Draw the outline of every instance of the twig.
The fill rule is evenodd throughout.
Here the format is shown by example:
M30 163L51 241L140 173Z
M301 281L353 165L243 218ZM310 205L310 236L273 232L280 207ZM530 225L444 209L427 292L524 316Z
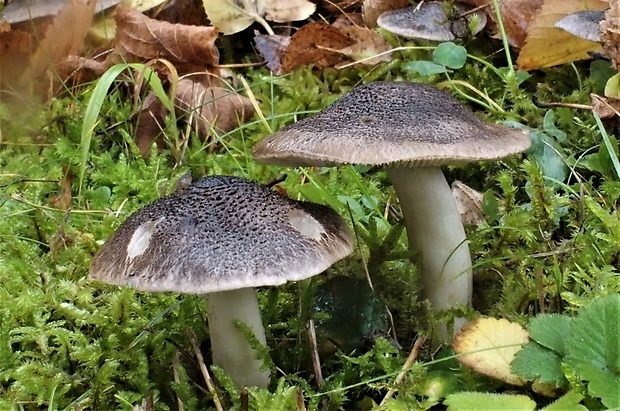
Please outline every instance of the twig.
M307 328L311 355L313 369L317 386L320 389L323 383L323 377L322 375L320 359L318 351L318 347L313 319L310 319L307 324Z
M215 407L217 411L224 411L218 397L217 392L214 387L209 373L204 361L203 357L198 344L196 336L191 328L186 331L187 333L193 348L206 384L208 390L212 397Z
M172 362L174 380L176 384L180 384L179 370L179 364L180 364L178 351L175 351ZM178 411L184 411L184 405L178 393L177 396Z
M240 395L240 411L248 411L249 409L249 398L248 391L246 387L245 387L241 390Z
M536 95L532 95L532 102L536 107L541 108L547 108L564 107L568 108L579 109L592 110L592 106L590 105L577 104L573 103L555 102L541 102Z
M306 408L304 400L302 388L301 390L300 388L294 391L296 392L294 393L296 401L296 411L306 411Z
M545 312L545 306L543 288L544 284L543 283L543 268L541 267L540 266L536 272L537 286L539 305L540 314L544 314Z
M418 337L414 343L410 353L403 366L400 372L394 380L394 384L396 385L402 382L407 372L417 357L421 349L427 338L425 335L423 335ZM394 389L390 389L381 402L379 406L383 405L395 394L396 390Z

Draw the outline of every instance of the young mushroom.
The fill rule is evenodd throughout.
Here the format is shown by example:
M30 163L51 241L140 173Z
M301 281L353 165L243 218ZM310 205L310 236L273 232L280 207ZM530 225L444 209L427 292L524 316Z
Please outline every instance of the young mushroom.
M239 387L248 386L267 387L270 373L260 370L261 364L256 354L234 324L235 320L245 323L261 343L265 344L265 334L254 287L281 284L314 276L353 251L352 236L344 220L329 207L307 202L294 201L268 188L242 178L226 176L209 176L201 179L187 187L147 205L129 217L95 255L90 268L90 276L107 283L132 287L145 291L166 291L194 294L207 294L209 327L214 363L222 367Z
M423 297L429 298L434 310L444 310L460 305L470 305L472 289L471 259L463 227L453 196L440 167L444 165L459 165L473 161L500 159L530 148L530 140L523 131L500 125L486 123L448 94L430 85L404 82L373 82L353 89L321 112L288 126L258 142L252 153L258 162L288 166L380 165L385 167L400 202L408 234L410 248L416 252L420 269Z

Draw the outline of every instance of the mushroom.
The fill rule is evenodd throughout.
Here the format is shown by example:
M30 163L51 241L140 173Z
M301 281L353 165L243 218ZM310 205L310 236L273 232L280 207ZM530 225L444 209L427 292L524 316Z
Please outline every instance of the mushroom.
M129 217L95 255L90 268L90 276L110 284L133 287L145 291L168 291L193 294L207 294L209 327L214 363L220 365L239 387L248 386L267 387L270 373L260 370L261 363L253 350L234 324L235 319L245 323L263 345L266 340L254 287L281 284L314 276L353 251L352 236L344 220L329 207L312 203L295 201L246 179L228 176L209 176L201 179L187 187L147 205Z
M454 16L448 16L445 9L450 6L442 2L433 1L431 2L423 2L415 6L385 12L380 15L377 21L378 26L392 33L408 38L424 39L434 41L450 41L455 39L477 34L486 26L486 14L480 10L470 12L472 8L461 3L456 2L452 4Z
M472 292L471 259L465 234L455 202L440 166L465 164L472 161L500 159L530 148L530 140L523 131L496 124L487 124L448 94L429 84L385 81L368 83L353 89L321 112L288 126L258 142L252 152L258 162L288 166L384 165L401 204L408 235L410 248L416 252L421 273L422 296L429 299L434 310L444 310L457 306L470 304ZM460 319L457 328L464 322Z
M605 20L605 10L584 10L570 14L569 14L555 22L554 27L562 29L575 36L588 40L596 42L601 42L601 32L600 23Z

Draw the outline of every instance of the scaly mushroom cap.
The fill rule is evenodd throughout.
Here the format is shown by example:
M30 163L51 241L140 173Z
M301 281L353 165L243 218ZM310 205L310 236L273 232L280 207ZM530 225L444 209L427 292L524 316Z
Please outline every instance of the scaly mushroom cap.
M446 15L446 2L433 2L423 2L418 5L396 10L387 11L381 14L376 22L378 26L390 32L407 38L424 39L434 41L450 41L455 39L477 34L486 26L486 14L480 10L468 14L464 17L459 17L473 8L457 2L451 4L458 15L452 18ZM477 19L474 26L472 27L473 18Z
M485 123L450 95L430 85L419 83L385 81L369 83L353 89L321 112L288 126L258 142L253 150L253 156L258 162L288 166L331 166L349 164L378 165L438 166L448 164L459 164L480 160L499 159L529 149L531 142L524 131L499 125Z
M352 237L344 220L329 207L311 203L295 201L246 179L227 176L211 176L202 179L182 190L149 204L129 217L99 251L93 259L90 269L90 276L108 283L129 286L146 291L171 291L185 293L204 293L267 285L276 285L313 276L323 271L336 261L351 253L353 249Z

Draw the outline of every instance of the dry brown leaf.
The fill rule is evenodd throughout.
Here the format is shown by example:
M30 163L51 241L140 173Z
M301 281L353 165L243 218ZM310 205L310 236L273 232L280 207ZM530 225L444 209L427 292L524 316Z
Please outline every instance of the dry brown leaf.
M592 102L592 110L602 119L608 119L616 117L616 118L620 119L620 99L609 98L597 95L593 93L591 94Z
M376 23L379 16L383 13L387 11L395 10L404 8L410 5L409 0L362 0L362 11L365 24L368 28L373 28L378 27Z
M544 0L505 0L501 2L500 8L504 27L509 44L513 47L520 49L524 46L529 24L536 13L542 6ZM496 18L493 8L487 8L491 12L490 16L495 22Z
M7 86L13 86L24 71L29 59L31 48L31 35L23 31L16 30L12 31L0 32L0 88Z
M339 50L339 52L356 61L363 60L361 64L370 65L375 65L381 62L387 62L391 60L391 53L386 53L376 57L372 57L382 53L389 51L391 48L384 37L376 31L362 27L356 26L350 26L348 27L343 27L340 31L347 36L352 39L355 43Z
M468 186L460 181L455 180L451 186L453 196L463 224L464 225L476 226L486 219L482 210L483 194Z
M180 110L179 114L191 119L192 124L200 136L207 138L211 133L211 127L215 128L219 132L227 132L233 130L253 116L254 108L249 98L223 87L206 87L203 83L189 79L181 79L178 84L176 94L175 105Z
M54 89L57 90L63 84L71 83L71 85L75 85L96 80L109 68L109 60L101 61L86 58L75 55L72 55L65 58L56 64L54 73L50 73L51 80L56 82Z
M209 78L202 82L186 78L179 80L176 91L175 106L178 117L188 121L198 134L203 138L208 139L213 129L218 133L231 131L253 116L254 108L250 99L219 85L211 85ZM166 111L162 103L153 94L149 94L138 115L139 119L136 134L136 144L144 156L148 156L151 146L155 141L160 148L163 143L163 129L166 115Z
M183 63L201 66L212 66L217 64L219 59L219 53L214 43L217 38L218 30L213 27L190 26L158 21L149 18L139 12L119 5L116 12L117 33L116 37L117 45L117 53L121 56L121 60L132 62L161 58L169 60L174 64Z
M138 118L136 132L136 138L135 142L141 153L145 157L150 156L150 150L153 142L156 142L158 147L163 147L163 130L165 126L165 118L167 112L164 105L159 98L154 95L154 93L150 93L145 99L140 112L136 114Z
M60 182L60 189L58 194L54 197L49 200L51 204L55 207L65 210L69 208L71 204L72 200L71 183L72 183L73 175L72 171L66 166L63 166L63 172L64 176Z
M616 0L612 0L610 3L610 7L605 13L605 19L601 24L601 39L605 52L610 58L616 70L620 72L620 3Z
M555 22L569 14L586 9L595 10L602 10L608 6L607 2L600 0L545 0L543 5L529 25L525 44L520 53L517 62L519 70L527 71L590 58L588 51L601 50L601 45L591 41L580 39L561 29L554 27Z
M67 3L60 13L56 16L46 30L43 39L39 44L37 49L31 57L27 68L20 79L20 83L24 84L28 84L37 79L43 74L48 67L53 66L66 57L77 53L83 42L95 12L96 0L68 0Z
M290 36L276 35L262 35L256 30L254 40L257 49L266 61L266 66L274 73L280 73L282 59L290 43Z
M352 45L356 42L337 29L327 24L318 23L309 23L300 28L292 37L289 45L282 59L282 66L279 74L286 74L303 65L312 64L317 68L321 68L330 67L338 63L343 59L343 55L337 51Z

